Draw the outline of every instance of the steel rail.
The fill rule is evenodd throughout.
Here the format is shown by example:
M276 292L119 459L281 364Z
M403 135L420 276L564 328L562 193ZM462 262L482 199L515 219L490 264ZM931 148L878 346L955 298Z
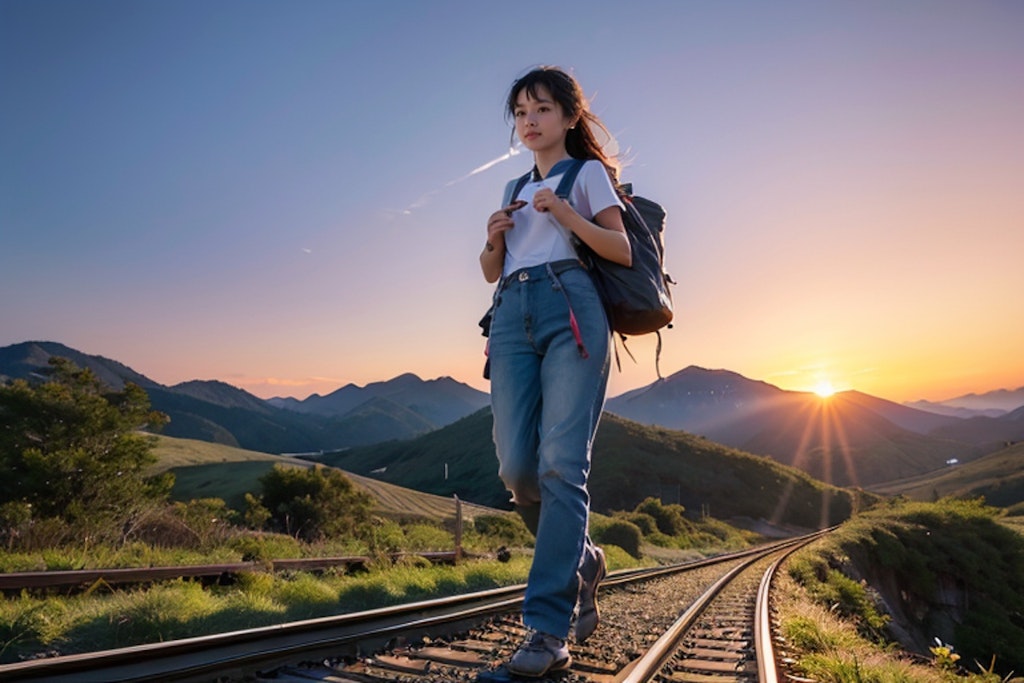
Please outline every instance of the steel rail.
M331 616L225 633L81 654L68 655L0 665L0 681L67 681L71 677L82 683L112 683L116 681L190 680L209 680L211 674L246 673L256 668L287 664L299 655L309 658L338 655L340 649L366 646L383 647L389 638L411 631L417 632L481 619L486 616L515 610L521 603L525 585L508 587L349 614ZM651 579L747 557L753 562L772 551L793 545L792 539L762 547L671 566L614 572L601 584L608 586Z
M779 683L778 660L775 653L772 632L770 597L771 585L776 573L783 562L794 552L820 537L823 534L815 534L814 536L794 545L773 562L765 572L759 585L756 601L754 639L759 683Z
M760 549L724 575L703 593L655 642L645 653L625 667L615 679L615 683L649 683L665 666L675 653L683 636L690 630L707 608L723 589L756 562L777 552L784 551L765 572L759 585L755 615L755 650L757 654L759 683L777 683L778 679L773 650L771 646L771 628L767 606L770 582L775 570L789 554L831 530L826 529L804 537L788 540L766 549ZM762 659L762 643L767 643L771 658ZM761 620L765 621L764 634L760 633ZM763 599L765 607L761 607ZM759 635L761 644L757 642Z
M628 665L616 679L616 683L648 683L663 668L676 651L683 635L695 624L697 620L719 593L739 575L760 559L774 551L766 551L762 554L748 558L725 574L688 607L684 612L655 642L645 653Z

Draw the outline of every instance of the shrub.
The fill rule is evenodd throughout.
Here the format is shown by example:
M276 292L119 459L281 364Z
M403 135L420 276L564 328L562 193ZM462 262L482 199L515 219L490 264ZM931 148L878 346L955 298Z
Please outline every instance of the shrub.
M615 519L608 521L600 521L596 518L591 521L590 533L594 542L600 545L610 544L618 546L635 558L640 559L642 556L641 545L643 538L640 528L631 522Z
M276 466L260 479L263 491L261 503L271 514L270 523L271 528L308 541L315 541L330 537L357 537L369 522L373 500L370 495L360 490L341 471L319 465L309 468Z
M625 520L634 524L639 528L644 536L648 537L659 532L656 520L652 515L642 512L619 512L615 516Z
M260 534L258 535L238 536L231 540L229 544L232 549L238 552L243 562L268 562L275 559L294 559L302 556L302 545L293 537L276 534Z
M648 497L635 508L635 512L646 514L653 518L659 531L668 536L679 536L687 532L687 524L684 516L685 508L677 504L664 505L659 498Z
M475 518L473 525L475 531L482 536L490 537L502 544L510 546L531 546L534 538L518 515L482 515Z

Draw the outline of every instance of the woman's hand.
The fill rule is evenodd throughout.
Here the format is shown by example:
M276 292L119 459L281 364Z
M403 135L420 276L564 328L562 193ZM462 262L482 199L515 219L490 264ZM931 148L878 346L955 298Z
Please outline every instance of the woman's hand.
M500 277L504 264L505 233L514 226L513 213L527 204L524 200L517 200L490 215L487 224L487 240L479 259L483 273L487 282L494 282Z
M513 212L527 205L524 200L516 200L509 205L495 212L489 217L487 225L487 242L492 248L496 248L500 245L504 245L504 233L515 225L512 216Z
M535 193L533 200L533 208L540 212L550 212L555 219L560 223L564 223L563 219L568 219L570 213L575 213L570 204L563 199L558 197L551 188L543 187Z

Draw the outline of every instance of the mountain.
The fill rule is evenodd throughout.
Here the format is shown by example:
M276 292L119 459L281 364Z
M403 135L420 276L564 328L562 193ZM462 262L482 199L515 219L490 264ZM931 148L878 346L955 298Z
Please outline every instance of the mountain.
M997 417L1006 413L1006 411L999 409L974 409L962 407L951 406L941 403L937 403L924 400L910 402L903 403L907 407L940 415L967 419L980 416L991 417Z
M970 393L956 398L943 401L942 404L955 407L959 407L977 410L1001 410L1005 412L1011 412L1024 406L1024 386L1014 390L1001 389L981 394Z
M680 503L693 513L703 510L720 519L745 517L814 528L846 519L857 506L867 502L859 494L823 484L800 471L765 458L741 452L683 432L644 426L607 413L603 418L594 445L590 489L592 506L597 512L631 509L651 495L670 503ZM380 444L312 457L315 461L390 483L443 496L456 496L481 505L509 509L509 497L497 475L497 465L492 438L492 415L487 407L442 429L405 442Z
M1024 406L1024 386L1014 390L1001 389L981 394L971 393L955 398L939 402L931 402L923 400L904 404L910 407L937 413L967 418L980 416L989 417L998 417Z
M59 343L41 341L22 343L0 348L0 382L12 379L44 378L49 374L49 357L56 356L67 358L82 368L88 368L105 384L115 390L123 389L125 382L131 382L145 388L159 385L145 376L118 362L100 356L88 355Z
M432 424L444 426L489 404L489 396L485 393L446 377L425 381L413 374L406 373L386 382L371 383L363 387L349 384L325 396L315 394L302 401L292 398L273 398L268 401L273 405L297 412L329 416L343 415L373 399L385 399L394 404L410 409Z
M953 427L962 420L919 411L858 392L843 392L824 399L812 393L785 391L764 382L750 380L734 372L690 367L654 384L609 400L607 410L640 423L684 430L751 453L769 456L784 464L795 466L822 480L838 485L867 485L918 474L943 467L946 461L955 458L965 462L986 452L977 442L965 442L935 432Z
M353 397L348 405L322 411L301 411L279 407L282 401L265 401L225 382L194 380L171 386L164 386L122 364L100 356L89 355L55 342L25 342L0 349L0 380L44 378L49 372L48 360L53 356L67 357L78 366L92 370L104 384L119 391L127 381L134 383L146 390L153 408L167 414L172 419L162 432L168 436L201 440L271 453L302 453L336 449L416 436L434 430L472 412L488 401L487 395L446 377L425 382L411 373L361 389L350 384L340 395Z
M997 417L987 417L983 416L973 417L935 430L933 434L940 437L978 444L990 451L997 449L1009 443L1024 441L1024 405L1011 412Z

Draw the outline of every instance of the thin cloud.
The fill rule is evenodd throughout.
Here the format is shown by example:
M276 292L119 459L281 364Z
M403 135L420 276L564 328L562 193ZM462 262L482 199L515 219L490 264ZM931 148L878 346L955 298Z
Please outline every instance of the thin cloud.
M516 156L521 153L522 145L518 141L504 154L486 162L460 177L448 181L438 188L423 194L404 209L398 212L402 215L410 215L415 211L427 205L434 196L446 189L461 183L472 177Z

